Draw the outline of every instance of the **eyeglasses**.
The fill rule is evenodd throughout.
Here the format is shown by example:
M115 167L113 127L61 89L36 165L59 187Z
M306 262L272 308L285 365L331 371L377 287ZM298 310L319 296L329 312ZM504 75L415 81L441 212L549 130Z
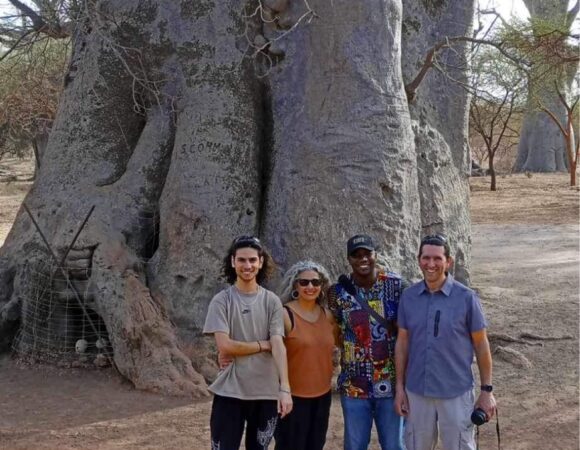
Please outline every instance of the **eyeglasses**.
M243 235L235 239L233 243L235 247L239 248L245 246L257 247L258 249L262 249L262 245L259 239L255 237L251 236Z
M446 236L439 234L431 234L433 235L428 235L423 237L421 241L421 244L437 243L443 245L447 243L447 239Z
M312 284L313 287L317 287L321 286L322 282L320 279L298 279L296 280L301 287L305 287L309 285L310 284Z

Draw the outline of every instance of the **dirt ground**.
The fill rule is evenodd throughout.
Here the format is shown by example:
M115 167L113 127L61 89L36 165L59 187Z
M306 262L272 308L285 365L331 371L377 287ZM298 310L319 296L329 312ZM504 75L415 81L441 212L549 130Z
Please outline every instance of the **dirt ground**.
M494 352L494 383L499 406L502 446L503 450L573 450L579 447L578 361L579 304L579 190L568 187L567 175L513 175L498 179L499 191L488 192L489 178L472 178L473 259L472 268L472 285L480 294L490 324L489 328ZM210 400L192 402L186 399L165 398L152 394L137 391L110 370L64 370L47 367L22 367L5 355L0 365L0 449L208 449ZM0 161L0 245L8 231L29 184L26 165L13 161ZM326 448L333 450L342 448L342 419L339 402L334 400ZM481 427L481 450L497 448L494 424ZM378 449L375 441L370 448Z

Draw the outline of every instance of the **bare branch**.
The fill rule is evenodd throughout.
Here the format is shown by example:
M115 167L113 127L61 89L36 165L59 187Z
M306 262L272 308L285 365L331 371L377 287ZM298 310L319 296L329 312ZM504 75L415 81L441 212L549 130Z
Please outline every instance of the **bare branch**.
M494 15L495 17L494 21L498 19L501 21L504 26L508 28L512 28L508 21L506 21L504 17L498 12L493 7L492 9L480 10L480 14L485 15Z
M71 33L68 27L64 27L59 23L52 23L48 22L27 5L19 0L7 0L32 22L32 28L37 32L45 34L55 39L61 39L70 37Z
M27 38L30 34L34 33L34 30L28 30L18 38L17 38L16 42L11 45L0 57L0 62L7 58L14 51L18 48L19 44Z
M505 50L503 42L497 42L484 39L480 39L463 36L458 36L454 37L448 37L431 48L427 53L423 64L418 73L412 81L405 85L405 89L409 103L415 99L417 90L429 71L435 64L435 58L437 53L444 49L452 48L456 44L464 42L469 42L477 44L488 45L497 49L503 55L519 67L524 66L528 66L526 62L519 58L510 54Z
M567 132L557 116L548 108L544 105L541 101L537 100L538 106L540 110L547 114L556 125L557 125L561 132L564 137L568 136L567 135Z

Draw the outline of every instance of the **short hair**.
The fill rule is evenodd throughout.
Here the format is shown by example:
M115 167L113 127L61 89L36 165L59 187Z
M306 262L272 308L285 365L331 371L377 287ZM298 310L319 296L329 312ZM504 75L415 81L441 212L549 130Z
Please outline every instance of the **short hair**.
M444 254L446 258L449 258L451 253L450 250L450 246L448 242L447 237L441 234L434 234L428 235L423 237L420 244L418 256L420 258L422 254L423 247L426 245L432 245L439 246L444 248Z
M326 269L321 265L315 262L308 260L304 260L296 263L287 270L281 283L280 292L280 298L283 304L284 304L292 300L292 293L294 290L294 285L297 280L299 275L304 272L309 270L317 272L321 281L322 281L320 294L317 299L317 303L322 306L325 306L325 294L330 284L330 278Z
M261 243L259 239L253 236L243 235L234 239L228 250L227 254L224 258L222 264L222 277L230 284L234 284L238 278L235 270L232 266L231 260L235 255L237 250L241 248L253 248L257 250L259 257L263 258L263 264L256 277L257 283L261 285L271 277L277 267L271 256Z

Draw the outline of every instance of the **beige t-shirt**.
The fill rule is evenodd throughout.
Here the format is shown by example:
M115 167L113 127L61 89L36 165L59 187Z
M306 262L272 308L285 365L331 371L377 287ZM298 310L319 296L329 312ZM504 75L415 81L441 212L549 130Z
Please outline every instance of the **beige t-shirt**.
M273 293L259 286L256 294L246 294L239 291L234 285L220 292L211 300L203 331L206 335L218 332L227 333L231 339L238 341L253 342L260 340L269 340L272 335L284 335L283 311L280 299ZM279 375L272 355L268 351L250 355L235 357L233 363L219 372L218 376L214 382L209 388L214 394L246 400L274 400L278 398L279 384Z

